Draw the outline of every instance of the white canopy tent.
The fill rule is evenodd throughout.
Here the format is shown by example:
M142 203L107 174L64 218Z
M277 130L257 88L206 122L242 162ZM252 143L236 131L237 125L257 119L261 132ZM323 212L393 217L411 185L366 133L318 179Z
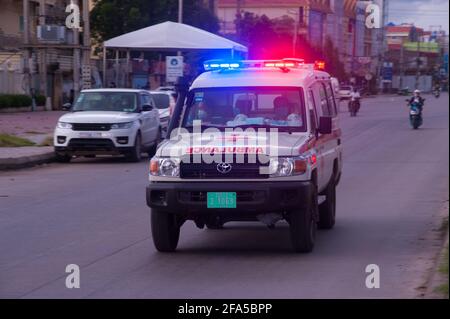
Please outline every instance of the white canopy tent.
M105 82L106 54L106 49L114 49L116 53L115 56L118 61L119 51L126 51L127 55L127 65L129 60L130 52L135 50L144 51L184 51L207 50L229 50L232 59L236 51L246 55L248 51L247 47L238 43L211 33L185 24L168 21L141 29L110 39L104 42L103 51L103 83Z

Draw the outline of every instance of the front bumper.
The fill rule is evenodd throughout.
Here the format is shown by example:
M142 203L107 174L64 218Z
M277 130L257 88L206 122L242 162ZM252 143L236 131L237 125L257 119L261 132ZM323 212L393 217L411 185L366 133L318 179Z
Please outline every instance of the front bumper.
M228 215L239 214L254 216L265 213L284 212L308 207L309 201L312 195L313 189L313 185L310 181L262 182L203 182L152 182L147 186L146 193L147 206L160 210L183 215L220 214ZM235 209L213 209L207 208L207 192L236 192L237 200Z
M132 151L136 135L136 130L132 129L123 129L104 131L74 131L70 129L64 129L56 128L54 135L54 148L56 153L63 155L90 155L95 154L97 155L108 154L112 155L117 154L125 154Z

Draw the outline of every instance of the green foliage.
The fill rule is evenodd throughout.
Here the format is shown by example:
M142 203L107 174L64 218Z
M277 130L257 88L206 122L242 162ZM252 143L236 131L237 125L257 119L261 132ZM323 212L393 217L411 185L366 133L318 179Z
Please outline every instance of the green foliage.
M255 59L276 59L288 57L304 58L306 62L311 63L318 59L322 58L321 52L311 46L305 38L300 35L297 37L296 52L295 57L293 48L294 42L293 36L295 28L295 22L293 18L287 15L274 19L270 19L264 15L259 16L253 13L247 12L243 12L243 14L237 16L235 22L237 30L237 36L236 41L248 46L250 54L250 58Z
M173 0L96 0L90 15L92 34L98 44L99 43L117 36L162 22L169 21L177 21L178 13L178 0ZM184 0L183 22L190 25L215 33L219 30L219 26L217 17L203 5L203 1L199 0Z
M24 107L31 106L32 102L31 97L27 95L19 94L0 94L0 108L9 108Z
M35 97L36 105L40 106L44 106L46 102L46 97L42 95L38 95Z
M338 49L334 46L332 40L327 36L325 43L323 51L324 59L326 63L326 69L332 76L337 77L340 81L344 80L347 76L344 66L344 64L340 61Z
M27 146L31 146L35 145L35 143L26 139L12 135L2 133L1 135L0 133L0 147L16 147Z

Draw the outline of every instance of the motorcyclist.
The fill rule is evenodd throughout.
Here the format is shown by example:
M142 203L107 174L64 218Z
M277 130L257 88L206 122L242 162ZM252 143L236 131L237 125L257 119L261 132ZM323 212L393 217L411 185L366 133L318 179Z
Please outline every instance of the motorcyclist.
M439 97L441 89L441 87L439 83L435 83L433 90L434 95L437 97Z
M356 89L358 88L353 88L353 90L350 94L349 109L351 112L351 108L354 103L356 103L358 104L354 106L357 107L356 113L357 112L360 106L360 101L361 97L359 91Z
M419 110L421 114L424 103L424 98L421 97L421 93L420 90L416 89L417 90L414 90L413 96L409 99L408 106L410 106L414 103L416 103L419 109Z

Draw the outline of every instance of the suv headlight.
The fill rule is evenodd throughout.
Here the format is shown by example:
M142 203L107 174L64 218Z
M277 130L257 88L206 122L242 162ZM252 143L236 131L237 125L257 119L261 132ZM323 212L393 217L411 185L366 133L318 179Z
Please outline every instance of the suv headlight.
M284 177L304 174L307 170L309 165L315 164L316 160L315 154L307 154L309 155L294 157L284 157L272 158L270 159L269 168L270 177Z
M58 121L57 123L57 127L59 128L66 129L70 129L72 128L72 124L71 123L63 122Z
M132 127L134 123L135 122L127 122L123 123L116 123L111 125L111 129L128 129Z
M154 176L175 177L179 177L180 167L180 159L172 158L152 158L150 162L150 175Z

